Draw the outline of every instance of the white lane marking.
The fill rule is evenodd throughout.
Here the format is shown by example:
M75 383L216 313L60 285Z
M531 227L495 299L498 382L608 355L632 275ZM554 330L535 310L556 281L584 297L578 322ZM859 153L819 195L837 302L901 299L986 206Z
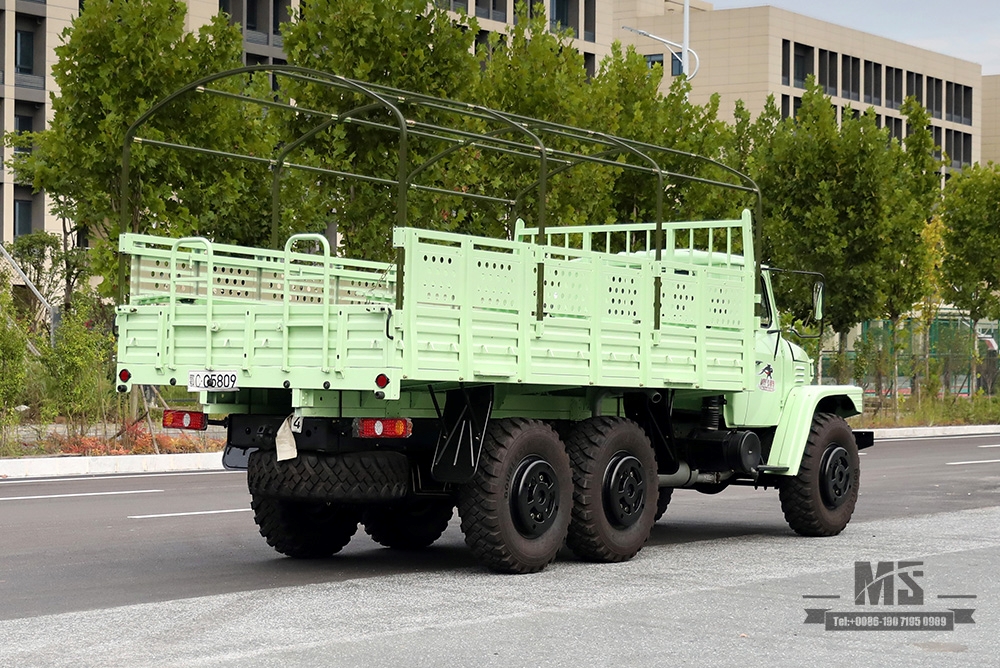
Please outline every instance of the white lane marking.
M983 448L1000 448L1000 444L995 444L993 445L980 445L976 447Z
M78 482L98 480L118 480L138 478L174 477L183 476L198 476L239 473L245 475L246 471L238 470L215 470L211 471L197 471L179 472L105 475L97 476L80 475L59 477L50 477L46 478L38 477L11 479L0 479L0 485L13 484L71 482Z
M0 497L0 501L28 500L64 498L121 495L135 494L156 493L162 492L165 490L155 489L149 489L145 490L137 490L117 491L67 494L45 495L10 497Z
M964 461L954 462L949 462L945 465L956 465L977 464L981 464L1000 463L1000 459L995 459L993 460Z
M252 508L241 508L237 509L218 510L208 511L200 511L158 514L128 516L128 519L138 519L161 518L206 515L231 513L246 512L250 512Z

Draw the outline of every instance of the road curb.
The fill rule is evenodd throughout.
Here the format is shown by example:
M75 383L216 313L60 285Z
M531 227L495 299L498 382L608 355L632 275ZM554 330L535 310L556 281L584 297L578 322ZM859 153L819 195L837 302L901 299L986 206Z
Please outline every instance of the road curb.
M223 470L221 452L156 455L142 455L82 456L6 459L0 459L0 479L94 475L109 474L167 472L210 470Z
M944 436L982 435L1000 434L1000 425L964 425L958 426L920 427L874 429L874 436L876 440L883 440Z
M78 456L6 459L0 459L0 479L139 473L174 472L209 470L223 470L220 452L158 455L126 455L82 457ZM942 436L983 435L1000 434L1000 425L967 425L961 426L921 427L874 429L875 440L888 440Z

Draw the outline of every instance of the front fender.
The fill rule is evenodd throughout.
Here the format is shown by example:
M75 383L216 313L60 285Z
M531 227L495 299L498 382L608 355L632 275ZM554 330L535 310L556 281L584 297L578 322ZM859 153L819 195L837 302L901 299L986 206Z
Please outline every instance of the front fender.
M783 406L767 463L768 469L779 469L775 473L792 476L797 474L815 412L833 413L845 418L862 413L862 388L848 385L795 386L790 392ZM779 470L787 467L787 471Z

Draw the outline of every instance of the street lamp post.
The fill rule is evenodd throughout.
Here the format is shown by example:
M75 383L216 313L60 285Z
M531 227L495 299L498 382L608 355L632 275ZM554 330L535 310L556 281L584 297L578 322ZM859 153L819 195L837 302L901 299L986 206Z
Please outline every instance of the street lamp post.
M683 43L680 44L652 34L647 31L626 26L622 26L622 28L664 44L669 48L672 58L679 56L673 49L679 49L681 53L679 57L684 75L688 81L695 77L700 66L700 60L698 55L690 46L690 5L689 0L684 0L683 31ZM695 62L693 72L689 68L689 55L694 57Z

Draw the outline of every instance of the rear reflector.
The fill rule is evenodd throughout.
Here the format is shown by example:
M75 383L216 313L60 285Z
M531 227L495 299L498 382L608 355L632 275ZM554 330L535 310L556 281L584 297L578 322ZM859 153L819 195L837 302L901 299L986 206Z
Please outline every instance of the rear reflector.
M163 415L162 426L165 428L172 428L196 430L203 430L207 429L208 423L208 418L206 414L201 412L178 410L165 410Z
M353 436L361 438L408 438L412 433L412 421L407 418L384 418L380 419L370 418L355 418L353 425Z

